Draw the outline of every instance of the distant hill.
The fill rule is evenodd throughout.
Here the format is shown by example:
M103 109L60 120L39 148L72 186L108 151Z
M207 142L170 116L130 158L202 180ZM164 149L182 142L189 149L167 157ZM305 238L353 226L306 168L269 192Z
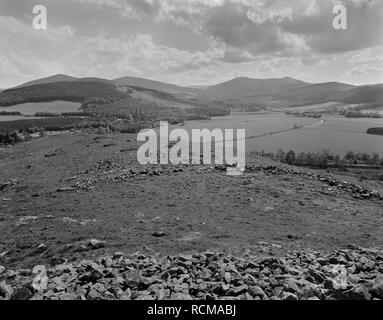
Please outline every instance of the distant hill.
M286 102L293 101L297 104L316 104L330 102L339 102L351 104L361 104L366 103L383 104L383 85L359 86L354 86L347 84L335 82L331 82L329 83L315 84L307 87L290 90L283 92L274 97Z
M172 84L142 78L130 77L121 77L123 78L114 79L114 81L123 84L127 86L138 87L154 90L173 93L184 92L199 94L203 94L204 90L196 88L187 87L183 87Z
M267 79L257 79L242 77L233 79L229 81L210 86L197 86L187 87L136 77L124 77L112 80L100 78L77 78L61 74L35 80L21 85L15 88L6 90L0 93L0 105L30 101L49 101L54 97L59 96L72 101L81 100L85 97L104 95L108 94L112 96L123 94L132 88L149 99L161 100L161 103L178 103L188 105L214 105L228 103L233 109L243 106L272 107L286 107L317 104L329 102L338 102L352 104L366 103L383 104L383 85L357 86L335 82L313 84L289 77L279 79L275 78ZM31 88L33 89L26 91L10 91Z
M79 80L77 81L64 81L40 84L36 84L31 86L15 88L6 90L0 93L0 105L7 106L29 102L43 102L59 100L78 102L83 102L86 98L95 97L122 97L126 96L126 93L122 92L116 88L116 84L98 81L91 81Z
M57 74L52 76L35 80L22 84L14 88L20 88L35 85L39 84L43 84L57 82L64 82L73 81L77 80L77 78L70 76L62 74Z
M275 95L281 92L293 89L303 88L308 86L312 84L298 80L288 77L280 79L255 79L242 77L240 78L236 78L227 82L221 83L217 85L208 87L204 90L208 95L217 97L222 98L238 98L246 96L265 95Z
M190 86L186 88L193 89L198 89L203 90L209 88L209 86L207 85L197 85L193 86Z
M353 104L371 103L376 104L383 104L383 84L364 86L355 86L343 83L335 82L312 84L291 78L273 79L265 79L237 78L230 81L213 86L205 89L209 96L219 97L223 99L229 99L232 104L238 103L263 105L266 106L287 107L292 106L318 104L329 102L339 102Z
M341 101L347 103L370 103L381 104L383 107L383 84L376 85L371 85L358 87L354 87L346 91L336 93L333 97L335 101Z
M336 82L332 82L326 83L315 84L299 88L284 91L276 95L279 99L288 100L300 100L310 102L321 102L334 101L330 98L338 93L347 91L355 87L350 85Z
M96 77L92 77L78 78L62 74L57 74L52 76L35 80L22 84L11 89L26 87L39 84L44 84L58 82L64 82L83 81L91 81L109 83L114 83L114 81L112 80L105 79Z

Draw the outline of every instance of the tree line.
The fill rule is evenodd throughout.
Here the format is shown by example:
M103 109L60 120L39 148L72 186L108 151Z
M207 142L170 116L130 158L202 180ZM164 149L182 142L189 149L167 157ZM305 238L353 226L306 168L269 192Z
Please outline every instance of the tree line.
M296 153L291 150L286 152L280 148L276 153L263 151L259 152L253 152L256 154L264 157L268 157L286 164L301 166L305 166L325 169L329 167L344 167L352 165L366 165L383 166L383 158L377 153L370 154L368 153L357 153L350 151L348 152L342 157L327 150L324 150L320 152L310 152L306 153L304 152Z

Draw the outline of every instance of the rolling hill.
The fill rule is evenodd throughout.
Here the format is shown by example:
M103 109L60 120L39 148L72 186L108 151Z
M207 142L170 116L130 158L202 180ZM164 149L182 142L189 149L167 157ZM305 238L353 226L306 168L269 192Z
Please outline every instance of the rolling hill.
M266 95L275 95L281 92L294 89L307 87L311 84L288 77L280 79L255 79L242 77L240 78L236 78L232 80L209 87L204 90L205 94L221 98L239 98L247 96Z
M115 82L128 86L139 87L159 91L173 93L185 92L188 93L201 94L205 93L203 89L188 87L183 87L171 84L158 81L150 80L142 78L130 77L121 77L123 78L114 79Z
M14 88L13 89L17 88L21 88L30 86L34 85L50 83L59 82L66 82L75 81L78 79L77 78L70 76L62 74L57 74L52 76L35 80L21 84L22 85L17 86Z
M379 84L377 85L373 85L357 87L354 87L346 91L334 93L334 99L337 101L341 101L347 103L372 103L379 104L383 105L383 84Z
M290 90L281 93L276 96L276 98L287 103L292 103L296 105L306 105L319 104L329 102L339 102L347 104L383 104L383 85L359 86L354 86L347 84L335 82L330 83L316 84L307 87Z
M0 93L0 106L9 106L29 102L44 102L57 100L79 102L83 102L86 98L97 97L123 97L127 94L117 89L115 84L97 81L85 81L81 80L79 81L63 81L40 84L35 84L30 86L5 90Z
M356 87L346 84L334 82L326 83L315 84L282 92L273 97L285 102L291 102L295 104L312 104L323 103L333 101L343 102L340 95L337 100L337 95L342 93L347 97L347 92Z
M312 84L297 80L292 78L272 79L265 79L237 78L230 81L210 87L204 90L210 97L218 97L227 101L233 104L253 104L262 105L266 107L288 107L302 105L308 105L319 104L329 102L338 102L350 104L361 104L365 103L372 104L383 105L383 84L364 86L355 86L343 83L335 82Z
M97 78L77 78L61 74L50 77L39 79L26 83L12 89L5 90L0 93L0 105L9 105L26 102L37 101L50 101L56 97L69 101L79 101L92 96L120 96L124 94L131 88L145 99L158 100L162 103L181 104L195 106L229 103L233 108L244 106L275 107L286 107L310 105L332 102L337 102L351 104L367 103L372 104L383 105L383 85L355 86L343 83L333 82L313 84L289 77L278 79L274 78L270 79L236 78L226 82L211 86L199 86L187 87L136 77L124 77L112 80Z

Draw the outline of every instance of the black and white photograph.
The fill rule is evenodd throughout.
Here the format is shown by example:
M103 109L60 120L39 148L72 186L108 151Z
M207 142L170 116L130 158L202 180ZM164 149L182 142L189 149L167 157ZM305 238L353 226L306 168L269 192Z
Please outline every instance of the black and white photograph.
M126 306L141 300L135 307L140 314L135 319L229 318L244 319L245 309L252 310L266 301L301 300L383 300L383 0L0 0L0 300L94 300L125 301Z

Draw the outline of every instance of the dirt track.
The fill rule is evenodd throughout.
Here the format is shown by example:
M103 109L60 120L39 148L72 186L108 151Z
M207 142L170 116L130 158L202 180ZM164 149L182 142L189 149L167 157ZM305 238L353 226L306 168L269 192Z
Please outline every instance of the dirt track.
M144 169L135 160L137 144L133 135L114 135L100 136L78 133L41 138L0 151L0 183L8 183L0 193L0 264L8 266L29 267L38 264L56 264L64 258L73 259L120 251L131 253L139 250L168 254L216 248L237 251L248 248L254 251L262 250L262 242L269 242L275 254L298 248L330 249L352 243L366 247L383 245L383 213L381 200L357 200L346 192L332 188L322 182L304 175L272 174L262 171L249 173L235 177L228 176L221 172L203 167L164 168L161 175L141 173ZM248 155L247 164L271 164L284 167L269 160ZM105 247L95 250L87 245L90 238L105 241ZM370 182L362 184L383 194L382 183ZM342 176L337 178L360 184L356 179Z

